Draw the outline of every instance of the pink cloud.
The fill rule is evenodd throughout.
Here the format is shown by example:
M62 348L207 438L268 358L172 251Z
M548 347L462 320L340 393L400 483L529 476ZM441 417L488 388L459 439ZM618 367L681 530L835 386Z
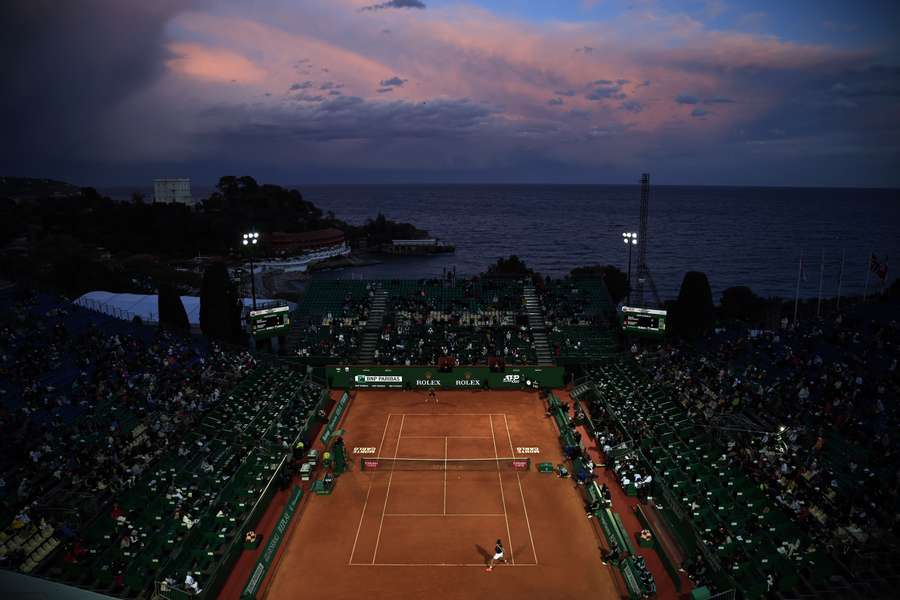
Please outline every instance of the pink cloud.
M185 76L205 81L220 82L228 82L234 80L241 83L257 83L266 79L266 71L242 55L227 49L205 46L200 44L183 42L173 42L167 47L176 56L167 62L167 66L173 71Z
M357 10L366 0L265 4L267 10L256 10L252 0L236 12L191 12L178 17L171 49L180 55L168 63L173 72L191 79L196 102L255 102L262 106L293 102L289 87L306 80L314 90L327 81L342 84L341 94L376 103L404 102L411 103L466 99L491 107L491 122L524 134L515 142L540 144L540 137L573 140L573 149L628 131L628 146L636 150L643 144L652 144L652 134L699 141L730 132L780 103L786 91L756 84L741 73L808 69L859 58L858 54L745 33L707 30L702 23L683 15L664 15L644 6L641 13L609 22L535 24L502 18L469 4L418 11L380 11L362 14ZM673 101L678 95L690 93L706 98L725 97L739 99L718 108L704 119L690 118L690 109ZM243 97L222 98L219 91L204 91L208 83L233 79L245 84ZM615 96L587 98L599 80L622 81ZM394 77L407 81L386 94L378 83ZM547 103L557 90L568 91L564 108ZM574 48L593 47L591 53L575 53Z

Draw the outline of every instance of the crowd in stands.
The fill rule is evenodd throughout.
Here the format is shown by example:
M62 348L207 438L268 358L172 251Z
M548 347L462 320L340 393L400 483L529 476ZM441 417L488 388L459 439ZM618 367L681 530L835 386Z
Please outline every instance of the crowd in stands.
M309 288L298 309L299 321L294 334L297 338L294 349L295 354L302 358L327 358L328 363L349 364L357 358L362 334L368 319L371 301L374 295L374 283L352 281L326 281L318 282Z
M493 326L470 329L444 321L418 322L402 321L395 325L386 325L379 337L379 345L375 352L376 363L387 365L435 365L440 357L451 357L455 366L468 365L485 365L493 356L511 364L533 364L536 359L532 336L526 326L512 327Z
M366 322L357 318L333 319L326 315L324 319L297 325L300 341L295 351L296 355L302 358L327 357L329 363L336 364L351 364L357 356L360 343L361 332Z
M239 525L263 490L274 465L291 448L299 431L312 419L320 418L313 409L321 399L322 387L289 370L259 367L248 352L221 348L214 343L120 321L48 296L20 293L16 298L4 298L0 317L0 537L0 567L42 573L101 591L135 594L155 580L158 570L170 560L170 574L189 588L208 573L219 554L210 551L206 565L206 544L223 545L206 532L215 531L219 539ZM200 528L206 537L189 544L203 551L201 557L174 546Z
M534 342L524 314L521 283L472 278L458 281L427 280L386 282L390 300L375 355L376 363L388 365L434 365L442 358L449 358L456 365L485 365L492 357L511 364L527 364L536 362Z
M785 320L777 331L718 330L702 347L667 346L658 352L638 354L638 360L654 369L656 380L672 387L695 419L726 424L723 415L742 417L741 426L729 428L728 454L808 530L830 547L847 549L873 543L900 534L900 457L898 453L898 421L900 332L897 322L876 322L840 315L790 326Z
M608 332L608 325L612 308L608 293L602 280L589 278L579 279L566 278L557 280L547 281L536 287L543 310L543 317L547 328L551 354L557 362L569 360L575 362L601 358L614 353L616 344Z
M203 349L171 334L111 333L105 326L114 324L64 302L44 311L39 310L44 299L29 295L10 305L2 325L0 361L4 383L0 425L3 442L0 489L6 539L30 524L40 522L45 508L74 508L88 514L112 495L132 485L146 467L167 448L176 434L189 426L209 406L217 402L222 389L241 377L254 363L248 354L226 352L213 345ZM9 546L2 560L13 567L24 557ZM77 516L55 524L64 534L70 531ZM93 318L104 322L99 327Z

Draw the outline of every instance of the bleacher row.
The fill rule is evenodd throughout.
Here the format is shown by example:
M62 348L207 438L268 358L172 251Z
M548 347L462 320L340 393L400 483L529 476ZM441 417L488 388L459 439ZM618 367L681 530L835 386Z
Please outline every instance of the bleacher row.
M205 586L213 589L225 579L235 557L235 543L241 539L245 528L254 526L276 488L275 479L294 441L313 425L324 391L301 375L283 368L260 367L247 376L218 406L207 413L177 447L173 447L128 490L116 496L111 514L100 514L81 534L80 549L60 556L44 570L49 577L58 577L69 583L116 596L133 597L146 589L148 583L169 578L180 583L189 570Z
M299 305L290 344L293 352L312 363L347 364L358 362L365 328L372 316L378 332L372 362L388 365L434 365L439 358L447 356L464 365L486 364L491 356L512 364L536 364L538 356L525 305L523 281L485 278L450 280L437 279L409 280L336 280L311 282ZM614 353L615 342L607 330L613 309L605 284L599 279L541 281L538 289L550 344L558 362L563 364L602 359ZM377 294L384 297L384 314L370 315L372 303Z
M541 301L551 354L557 364L579 364L586 361L602 360L611 356L617 351L617 345L608 327L614 308L604 282L598 278L567 278L543 283L537 289Z
M587 381L580 382L573 395L591 407L594 431L612 428L627 441L605 457L607 461L636 463L653 475L653 495L686 553L692 556L699 551L713 570L716 587L723 590L732 588L740 590L745 598L761 598L771 585L781 590L792 590L803 579L805 585L814 586L832 573L833 565L826 551L810 541L804 531L752 481L730 462L726 454L706 429L697 425L682 406L658 386L654 386L632 361L609 361L595 367Z
M634 544L619 515L612 510L611 503L605 498L596 482L590 479L582 488L585 506L596 507L592 512L592 516L597 520L610 547L615 546L625 553L624 557L614 565L619 569L627 589L629 598L635 599L653 596L657 589L652 576L635 550ZM560 444L563 449L581 448L581 442L576 438L567 413L557 396L551 392L548 396L548 405L550 413L560 432ZM583 449L577 453L572 465L575 472L586 469Z
M317 280L308 286L295 314L295 323L289 338L289 346L294 353L307 361L334 364L350 364L357 358L362 333L367 323L374 286L374 282L358 280Z

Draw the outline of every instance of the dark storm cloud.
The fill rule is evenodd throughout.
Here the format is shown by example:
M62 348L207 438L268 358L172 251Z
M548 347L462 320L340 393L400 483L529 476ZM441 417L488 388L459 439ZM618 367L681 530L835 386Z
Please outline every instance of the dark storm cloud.
M387 9L425 9L426 5L421 0L389 0L389 1L364 7L359 10L364 11L377 11Z
M697 104L701 101L697 96L686 94L682 94L675 97L675 102L679 104L691 104L689 105Z
M563 105L564 101L560 98L552 98L546 102L548 103L546 104L553 106Z
M381 87L383 88L378 88L376 91L379 93L393 92L393 88L391 87Z
M608 80L596 80L594 83L595 88L585 95L585 99L595 101L611 99L622 100L626 99L626 94L621 91L622 85Z
M703 100L703 104L727 104L736 102L733 99L721 96L712 96L714 97L707 98Z
M5 170L33 173L51 159L64 159L76 153L80 156L94 149L97 122L125 99L148 86L164 73L164 62L170 56L164 45L163 34L166 23L183 9L191 6L191 2L170 0L134 3L117 0L93 0L82 2L61 2L48 0L5 3L0 18L0 51L3 57L3 92L0 96L0 128L4 139L0 153Z
M230 128L214 134L210 141L214 147L225 147L242 139L251 144L259 143L262 147L280 140L301 140L305 142L326 142L351 139L383 141L407 138L426 138L449 139L472 135L491 125L492 118L500 113L497 108L462 100L443 100L424 102L390 101L368 101L352 95L327 99L317 104L296 104L288 108L254 111L247 107L223 107L206 115L208 119L231 124Z
M643 110L643 106L640 102L633 100L626 100L618 107L621 109L629 112L638 113Z
M712 113L709 110L701 108L694 108L691 112L691 116L694 117L703 117L708 115Z
M292 99L299 102L319 102L324 101L325 97L321 95L308 94L307 93L294 95Z
M555 90L554 92L556 95L568 97L572 97L576 95L576 92L573 90Z
M403 86L407 80L401 78L397 76L394 76L388 79L380 81L379 85L383 87L388 87L397 86L395 87Z
M292 91L303 90L312 87L313 82L308 80L307 81L295 83L290 86L289 90Z

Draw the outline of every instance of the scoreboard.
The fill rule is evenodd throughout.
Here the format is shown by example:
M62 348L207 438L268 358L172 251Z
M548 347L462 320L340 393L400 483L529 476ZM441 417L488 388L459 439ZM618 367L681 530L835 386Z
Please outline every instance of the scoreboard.
M666 327L666 321L667 311L663 310L622 306L623 318L623 331L627 333L634 333L664 335Z
M286 305L249 311L249 316L250 332L253 337L272 337L286 334L290 328L290 307Z

